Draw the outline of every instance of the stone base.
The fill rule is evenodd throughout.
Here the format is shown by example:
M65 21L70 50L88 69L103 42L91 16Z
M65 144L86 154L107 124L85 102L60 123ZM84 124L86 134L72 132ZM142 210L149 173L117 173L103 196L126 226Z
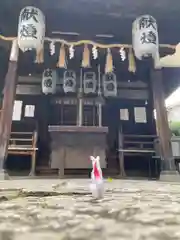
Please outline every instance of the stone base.
M63 170L59 169L58 172L58 177L61 179L65 178L64 173L64 168Z
M10 180L11 179L9 175L6 170L2 169L1 171L0 169L0 181L3 180Z
M179 182L180 184L180 173L179 175L178 171L161 171L159 180L161 181L170 182Z
M33 171L32 171L29 173L29 177L35 177L35 175Z

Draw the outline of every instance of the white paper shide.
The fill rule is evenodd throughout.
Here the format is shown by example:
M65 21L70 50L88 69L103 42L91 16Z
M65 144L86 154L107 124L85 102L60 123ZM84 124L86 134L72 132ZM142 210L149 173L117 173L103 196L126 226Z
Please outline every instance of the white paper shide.
M139 17L133 22L132 31L132 42L134 51L136 58L140 60L144 57L152 56L154 59L157 55L158 50L159 52L159 48L158 29L157 23L156 21L152 16L148 15L144 15Z
M44 70L42 78L42 92L47 95L48 94L55 94L56 92L57 75L56 71L51 69L47 69L45 70Z
M43 47L45 35L45 17L42 12L42 11L35 7L31 6L27 6L21 10L19 17L18 32L18 44L20 49L24 52L28 50L35 49L39 52Z

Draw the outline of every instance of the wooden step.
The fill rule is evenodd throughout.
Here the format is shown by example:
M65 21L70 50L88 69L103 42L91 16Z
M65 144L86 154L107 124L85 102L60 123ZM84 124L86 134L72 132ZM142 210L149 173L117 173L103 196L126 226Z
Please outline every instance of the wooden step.
M58 169L51 169L50 167L46 166L38 166L37 168L36 166L36 171L37 175L58 175Z
M65 174L66 176L69 175L76 177L77 176L85 176L90 177L91 171L91 169L65 169ZM36 166L36 171L37 175L58 175L59 170L57 169L51 169L50 167L46 166L38 166L37 168ZM103 170L103 175L106 176L117 175L118 173L117 169L112 170L104 169Z

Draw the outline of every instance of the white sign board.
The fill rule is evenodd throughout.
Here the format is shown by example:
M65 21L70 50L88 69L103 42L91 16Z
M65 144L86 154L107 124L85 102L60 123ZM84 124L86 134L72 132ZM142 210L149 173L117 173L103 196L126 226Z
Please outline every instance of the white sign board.
M134 115L136 124L137 123L146 123L147 122L146 109L145 107L135 107L134 110Z
M15 100L13 109L13 113L12 120L15 121L20 121L21 120L22 106L23 102L19 100Z
M34 117L35 107L34 105L26 105L25 108L25 115L24 113L25 117Z

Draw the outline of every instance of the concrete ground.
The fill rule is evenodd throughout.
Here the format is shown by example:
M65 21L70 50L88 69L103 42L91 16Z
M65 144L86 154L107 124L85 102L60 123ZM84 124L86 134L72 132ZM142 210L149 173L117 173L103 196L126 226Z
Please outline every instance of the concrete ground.
M23 180L18 180L0 181L0 239L7 240L27 240L33 238L33 240L51 240L66 240L70 239L83 240L89 239L94 240L100 239L105 240L124 240L128 239L137 240L169 240L180 240L180 184L150 181L113 180L105 183L106 192L103 200L94 200L89 192L89 180L85 179L74 180L74 179L63 180L51 179L27 180Z

